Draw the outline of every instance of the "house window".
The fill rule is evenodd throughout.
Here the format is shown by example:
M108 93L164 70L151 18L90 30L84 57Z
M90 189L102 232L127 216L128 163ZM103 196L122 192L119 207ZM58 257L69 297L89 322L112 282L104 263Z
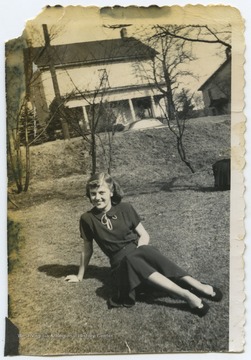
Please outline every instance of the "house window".
M99 69L98 72L98 74L100 82L100 87L108 87L110 86L109 83L108 75L106 69Z

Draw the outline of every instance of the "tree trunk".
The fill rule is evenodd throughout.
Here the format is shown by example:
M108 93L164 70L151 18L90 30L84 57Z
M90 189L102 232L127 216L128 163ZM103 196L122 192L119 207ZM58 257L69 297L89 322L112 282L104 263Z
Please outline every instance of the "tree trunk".
M10 165L13 176L16 184L17 190L18 193L22 192L22 184L20 184L19 177L17 173L16 165L14 160L13 157L12 149L11 140L10 136L8 136L8 153L10 161Z
M174 120L175 118L175 107L173 99L173 92L171 86L171 81L169 73L164 63L163 64L163 70L165 81L167 88L166 94L167 102L167 112L169 120Z
M54 64L53 56L51 52L50 35L49 37L48 29L46 24L42 24L45 42L45 49L47 49L49 61L49 69L51 76L55 96L57 103L58 108L59 106L59 113L61 118L61 122L63 135L65 140L69 140L70 138L68 126L67 122L64 117L65 117L64 110L61 106L62 101L58 82L57 77L56 70Z
M114 133L110 134L112 133L108 132L109 142L109 152L108 167L108 174L111 175L112 158L112 145Z
M177 137L177 149L180 156L180 158L190 170L192 173L196 173L195 172L192 166L188 160L187 161L186 156L182 141L182 136L178 136L180 137Z
M175 118L175 109L171 90L168 90L167 95L167 113L170 120L174 120Z
M25 153L25 171L26 169L25 177L25 181L24 190L26 193L29 187L30 177L30 149L29 145L28 128L28 114L27 107L26 107L25 126Z
M28 144L26 144L26 149L25 147L26 155L26 162L25 164L26 172L25 181L24 190L26 193L29 187L30 179L30 149Z
M91 136L92 140L91 147L92 165L92 169L91 171L92 175L96 173L96 138L95 133L92 132Z
M20 144L19 133L18 134L17 132L15 141L16 155L16 164L13 165L17 168L13 170L17 172L18 184L19 182L18 191L21 192L22 192L23 188L22 177L22 156Z
M69 129L67 122L64 118L60 118L60 120L62 128L64 139L65 140L70 140L70 136Z

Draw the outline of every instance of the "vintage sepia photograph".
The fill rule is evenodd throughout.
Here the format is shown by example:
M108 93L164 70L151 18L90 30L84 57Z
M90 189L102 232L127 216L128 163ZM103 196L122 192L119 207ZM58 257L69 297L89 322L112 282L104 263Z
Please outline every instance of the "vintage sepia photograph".
M239 10L225 5L205 6L96 7L48 5L33 19L27 20L23 33L5 43L6 69L7 164L8 178L8 317L6 321L5 355L49 355L202 353L243 352L244 300L243 279L244 223L243 177L244 157L244 51L243 22Z

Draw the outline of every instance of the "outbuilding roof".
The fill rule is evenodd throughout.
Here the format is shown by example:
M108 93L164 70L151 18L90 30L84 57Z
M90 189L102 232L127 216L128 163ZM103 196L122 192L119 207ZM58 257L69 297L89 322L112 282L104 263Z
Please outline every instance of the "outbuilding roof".
M221 70L230 62L231 62L231 56L229 56L219 67L199 88L198 91L203 91L206 86L212 81L214 80L214 79Z

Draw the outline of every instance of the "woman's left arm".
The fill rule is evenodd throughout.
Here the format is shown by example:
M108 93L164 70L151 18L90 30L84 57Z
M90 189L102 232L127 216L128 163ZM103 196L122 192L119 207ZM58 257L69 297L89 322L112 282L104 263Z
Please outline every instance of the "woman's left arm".
M135 230L139 236L138 245L138 247L144 245L148 245L150 239L149 235L142 224L143 223L139 223Z

